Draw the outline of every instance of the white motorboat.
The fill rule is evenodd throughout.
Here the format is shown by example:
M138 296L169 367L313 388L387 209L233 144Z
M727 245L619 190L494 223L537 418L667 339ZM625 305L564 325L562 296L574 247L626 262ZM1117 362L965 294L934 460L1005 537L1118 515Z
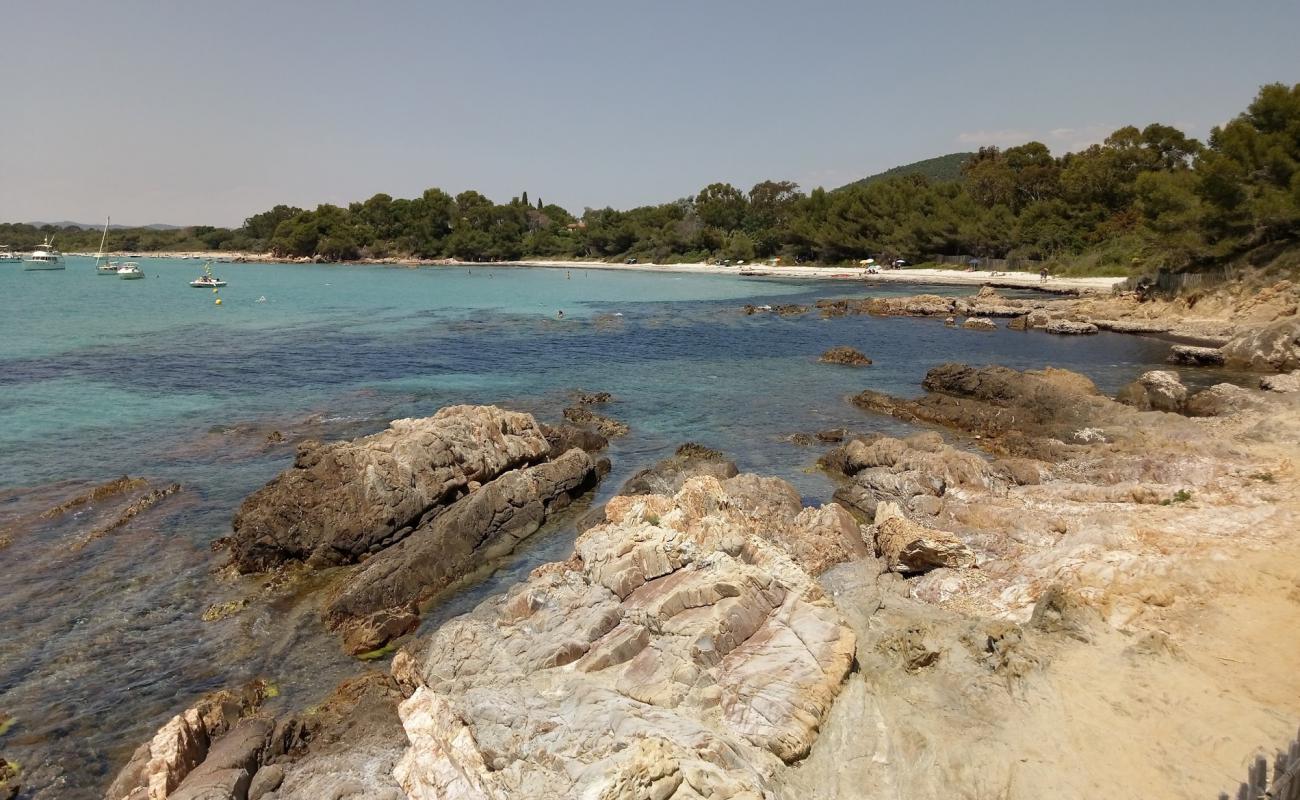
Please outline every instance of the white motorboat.
M61 252L55 248L48 236L43 244L34 249L24 261L24 269L29 271L40 270L64 270L66 266Z
M138 264L134 262L126 262L120 266L116 273L120 278L128 280L139 279L146 277L144 272L140 268Z
M21 255L12 251L9 245L0 245L0 263L20 263L22 259Z
M188 284L195 288L217 288L226 286L227 282L217 277L213 276L211 269L211 260L205 264L205 271L203 275Z

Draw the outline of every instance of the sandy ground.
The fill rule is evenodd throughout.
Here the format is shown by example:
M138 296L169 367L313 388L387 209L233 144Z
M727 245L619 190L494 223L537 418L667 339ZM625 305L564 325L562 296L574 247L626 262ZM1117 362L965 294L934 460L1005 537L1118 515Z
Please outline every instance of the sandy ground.
M851 280L869 283L897 283L977 286L990 283L1000 286L1094 293L1105 293L1126 279L1117 277L1054 277L1042 282L1036 273L980 270L933 269L925 268L886 271L868 275L864 269L853 267L777 266L753 265L727 267L702 263L670 264L639 263L631 265L592 261L544 260L522 260L509 262L494 262L502 265L576 269L590 269L781 278ZM161 252L138 255L142 258L156 258L208 260L242 260L252 262L275 262L282 261L265 254L215 252ZM393 259L374 259L357 263L387 264L411 266L466 266L465 262L441 260ZM121 253L111 253L112 258L126 257Z
M587 262L528 260L512 263L524 266L709 274L783 278L857 280L869 283L902 283L946 285L982 285L990 282L998 285L1055 290L1075 290L1087 292L1109 292L1114 285L1124 282L1125 278L1111 277L1050 278L1043 282L1036 273L979 270L975 271L921 268L885 271L869 275L862 268L751 265L726 267L700 263L663 265L659 264L613 264L601 262Z

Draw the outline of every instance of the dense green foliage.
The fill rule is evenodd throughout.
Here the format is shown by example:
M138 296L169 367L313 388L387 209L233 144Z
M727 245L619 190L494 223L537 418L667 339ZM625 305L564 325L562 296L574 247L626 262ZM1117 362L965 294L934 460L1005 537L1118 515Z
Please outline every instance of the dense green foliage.
M963 165L977 154L970 152L959 152L923 160L892 168L850 183L840 189L856 186L863 186L893 178L917 175L922 176L932 181L944 181L959 180L962 176Z
M942 179L917 173L881 176L828 192L819 188L805 195L790 181L764 181L745 191L725 183L709 184L692 197L628 210L588 209L578 219L562 208L521 197L499 205L473 190L453 196L434 188L415 199L395 199L383 193L344 208L326 204L311 210L280 206L248 218L240 228L129 229L109 232L110 250L207 249L269 251L280 256L342 260L396 256L478 261L542 257L655 260L660 262L781 257L787 262L843 262L867 257L920 259L933 254L1042 259L1120 273L1138 266L1181 268L1220 261L1259 247L1295 242L1300 235L1300 85L1273 84L1263 87L1245 112L1212 134L1203 144L1164 124L1120 128L1100 144L1055 158L1041 142L949 156L922 163L946 169L962 157L960 178ZM0 240L21 247L56 232L64 249L94 250L100 232L0 224Z

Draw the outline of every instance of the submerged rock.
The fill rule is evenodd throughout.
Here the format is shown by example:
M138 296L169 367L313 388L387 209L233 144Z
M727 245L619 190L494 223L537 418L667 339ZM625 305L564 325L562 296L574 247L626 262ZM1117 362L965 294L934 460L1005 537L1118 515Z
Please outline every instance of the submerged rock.
M671 494L679 490L688 478L700 476L711 476L723 479L736 476L739 472L736 464L721 452L693 442L688 442L678 447L671 457L661 460L653 466L638 472L625 482L619 491L619 495Z
M136 491L147 486L148 482L142 478L132 478L125 475L99 485L60 504L41 513L42 518L48 519L60 516L74 509L106 499L123 493Z
M408 532L468 492L470 484L486 482L509 470L542 460L551 449L540 427L530 415L487 406L451 406L428 418L396 420L384 431L367 437L325 445L311 441L300 446L295 464L245 500L234 518L234 532L226 541L234 565L242 572L261 571L295 558L327 565L352 562Z
M625 435L631 431L626 423L592 412L586 405L577 405L566 408L563 413L564 417L571 422L591 426L600 435L607 438L613 438Z
M582 405L605 404L612 401L612 395L608 392L578 392L574 398L577 404Z
M846 366L866 366L872 364L872 360L854 348L846 346L838 346L825 351L818 359L820 363L834 364Z

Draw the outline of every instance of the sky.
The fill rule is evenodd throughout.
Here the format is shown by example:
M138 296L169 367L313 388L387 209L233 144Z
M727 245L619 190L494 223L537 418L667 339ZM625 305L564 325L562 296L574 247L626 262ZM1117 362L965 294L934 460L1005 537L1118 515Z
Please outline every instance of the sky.
M951 152L1041 140L1057 154L1095 143L1119 126L1164 121L1199 137L1241 111L1264 82L1300 83L1300 1L1147 0L930 2L593 0L589 2L246 0L194 1L0 0L0 220L233 225L275 205L347 204L380 192L410 198L435 185L454 194L472 187L501 203L522 192L572 209L667 202L720 180L745 188L768 178L833 187L900 164Z

